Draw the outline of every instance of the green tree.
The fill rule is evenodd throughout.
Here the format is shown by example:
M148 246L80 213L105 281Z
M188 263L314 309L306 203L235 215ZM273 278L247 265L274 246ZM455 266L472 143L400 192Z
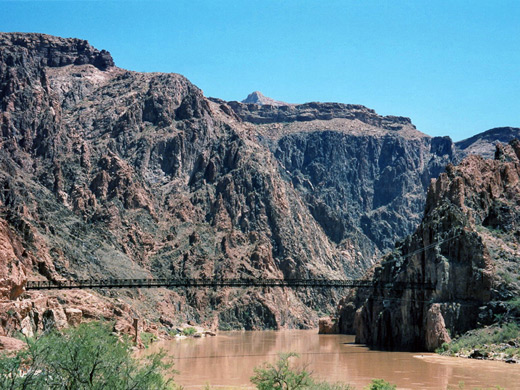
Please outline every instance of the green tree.
M287 390L295 390L302 389L309 386L312 381L309 373L304 370L295 370L290 368L289 361L290 357L298 357L298 355L294 353L281 353L278 360L275 364L265 363L260 367L256 367L254 370L255 375L251 378L251 382L260 390L272 390L276 389Z
M393 385L386 381L382 379L373 379L370 385L366 387L365 386L365 390L395 390L397 385Z
M255 375L251 378L251 382L256 385L258 390L349 390L353 389L348 385L340 383L332 384L325 382L315 381L308 372L303 369L294 369L290 367L289 358L299 356L294 353L281 353L276 364L265 363L261 366L254 369Z
M164 362L164 353L153 354L144 359L136 360L131 355L131 343L127 340L122 340L112 332L108 324L93 322L69 329L63 332L53 331L34 340L28 340L28 348L13 356L0 356L0 388L12 390L26 389L57 390L164 390L176 388L171 380L165 380L162 374L173 366Z

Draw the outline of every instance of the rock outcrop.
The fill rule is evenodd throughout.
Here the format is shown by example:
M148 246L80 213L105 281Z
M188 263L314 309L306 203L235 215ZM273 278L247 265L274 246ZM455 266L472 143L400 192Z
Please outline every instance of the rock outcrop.
M498 145L494 160L486 160L479 156L469 156L457 166L450 165L430 186L423 220L414 234L398 244L394 252L388 256L375 268L373 278L375 289L363 297L364 301L357 312L354 325L358 342L389 349L433 350L454 336L479 326L493 322L497 315L503 315L506 310L503 302L520 294L520 246L520 142L516 140L509 145ZM387 283L409 283L418 282L433 284L435 290L388 288ZM352 309L341 310L343 318L339 323L349 324L348 317L352 317Z
M259 91L255 91L247 96L246 99L242 100L242 103L251 104L263 105L286 106L290 105L290 104L280 101L275 100L271 98L265 96L260 92Z
M520 128L508 127L501 127L497 128L491 129L461 141L455 143L458 154L462 157L470 155L479 155L487 159L494 157L495 150L498 143L502 143L506 144L515 139L520 138Z
M41 65L51 67L60 67L68 65L85 65L89 64L103 70L114 66L114 62L109 52L105 50L100 51L94 48L85 40L71 38L67 39L44 34L28 33L0 33L0 46L5 50L7 55L4 59L14 61L6 65L15 65L19 58L26 59L35 60ZM21 49L22 57L8 55L13 54L10 48L14 48Z
M274 328L315 326L318 312L331 310L338 298L338 291L266 289L179 290L74 292L61 295L24 293L26 279L186 277L343 278L360 276L393 241L411 233L420 219L430 178L438 175L456 156L450 138L432 138L417 131L408 118L379 115L365 106L330 103L310 103L299 105L249 104L207 98L182 75L132 72L116 67L109 52L96 50L85 41L38 34L0 33L0 296L4 301L0 311L0 334L8 336L18 329L37 330L46 325L64 326L91 318L115 318L121 329L130 329L134 315L160 324L165 333L172 324L193 321L214 328Z
M319 319L318 326L318 333L321 334L335 334L339 332L338 325L335 318L328 317L324 317Z
M0 336L0 351L4 350L11 351L15 351L20 350L26 347L26 344L22 341L18 339L11 337Z

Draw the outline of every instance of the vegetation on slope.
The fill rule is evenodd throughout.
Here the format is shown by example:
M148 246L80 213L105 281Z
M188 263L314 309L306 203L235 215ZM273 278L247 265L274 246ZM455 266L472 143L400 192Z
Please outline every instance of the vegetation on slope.
M472 330L453 340L452 342L443 344L437 351L439 354L476 358L483 359L508 360L512 362L520 360L520 326L514 322L497 324L483 328Z

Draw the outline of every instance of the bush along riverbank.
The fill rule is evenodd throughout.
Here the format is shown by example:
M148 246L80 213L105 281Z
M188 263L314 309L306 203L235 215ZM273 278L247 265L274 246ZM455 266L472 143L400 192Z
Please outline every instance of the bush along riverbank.
M109 323L91 322L61 331L53 330L33 338L26 338L27 346L15 354L4 352L0 354L0 388L12 390L96 390L101 389L122 390L135 389L174 390L179 388L169 379L162 374L173 373L172 364L163 353L152 354L143 359L136 359L132 356L133 344L128 337L121 337L112 331L112 327Z
M451 341L450 343L444 343L436 352L442 355L455 356L477 359L481 359L500 360L509 363L520 363L520 325L516 322L507 322L509 323L496 324L483 328L472 330Z

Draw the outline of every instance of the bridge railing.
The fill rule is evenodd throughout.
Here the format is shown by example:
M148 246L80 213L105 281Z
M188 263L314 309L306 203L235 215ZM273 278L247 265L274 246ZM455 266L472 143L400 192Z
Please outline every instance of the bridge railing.
M164 287L207 287L211 288L234 287L286 287L295 288L299 287L308 288L378 288L401 289L424 289L429 290L434 289L433 284L429 283L407 282L380 282L376 284L370 280L360 280L297 279L208 279L186 278L148 278L146 279L91 279L48 281L27 281L25 288L29 290L90 288L141 288Z

